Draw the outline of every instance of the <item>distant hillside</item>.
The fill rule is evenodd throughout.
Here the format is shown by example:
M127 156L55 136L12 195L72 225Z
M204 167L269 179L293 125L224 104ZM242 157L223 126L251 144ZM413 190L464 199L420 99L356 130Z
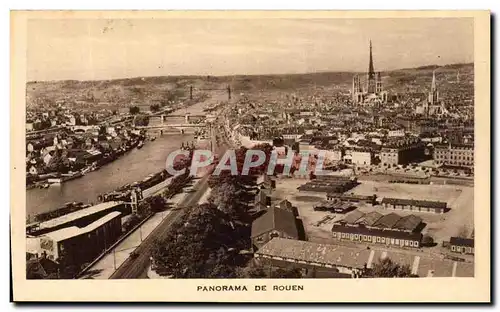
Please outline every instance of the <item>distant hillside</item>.
M229 84L235 92L249 92L261 90L293 90L316 86L344 85L349 88L354 72L319 72L317 73L269 75L204 76L175 76L147 77L94 81L77 81L73 80L41 82L28 82L26 88L28 105L34 105L45 102L54 102L58 100L81 101L96 104L110 103L119 106L126 106L134 104L148 105L176 97L187 97L190 85L198 92L211 89L225 89ZM453 64L444 66L431 65L383 72L384 84L389 88L395 85L423 80L427 81L432 75L432 71L436 69L437 75L455 75L458 70L463 74L473 74L473 64Z
M412 68L396 70L384 73L386 76L384 83L385 88L397 92L403 92L409 88L419 86L427 90L430 86L433 72L435 72L438 85L446 84L451 81L456 81L457 73L459 73L463 81L468 80L473 80L474 74L474 66L471 62L470 64L454 64L442 66L433 65L423 66L416 68Z

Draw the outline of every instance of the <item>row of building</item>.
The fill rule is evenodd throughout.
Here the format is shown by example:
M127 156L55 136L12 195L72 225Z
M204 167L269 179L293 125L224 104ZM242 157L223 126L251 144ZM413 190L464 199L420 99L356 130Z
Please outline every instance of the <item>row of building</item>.
M380 164L385 166L404 165L420 162L432 159L439 166L449 166L462 167L472 169L474 165L474 144L437 143L425 142L419 138L414 136L404 136L392 139L387 142L380 145L376 144L371 144L368 146L357 146L359 145L347 146L331 145L323 146L312 145L309 142L301 143L297 149L300 150L307 150L313 153L323 153L324 157L327 162L343 162L363 166L368 166ZM292 145L300 141L295 141L289 144ZM253 145L247 142L246 145ZM272 144L272 141L266 142Z

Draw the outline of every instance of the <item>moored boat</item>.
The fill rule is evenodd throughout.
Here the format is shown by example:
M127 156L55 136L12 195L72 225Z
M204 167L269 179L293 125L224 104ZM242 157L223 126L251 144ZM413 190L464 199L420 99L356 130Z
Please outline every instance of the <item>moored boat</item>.
M47 183L52 184L60 184L65 182L71 180L82 177L84 174L80 171L76 171L78 172L74 172L66 174L61 174L60 177L56 177L47 179Z

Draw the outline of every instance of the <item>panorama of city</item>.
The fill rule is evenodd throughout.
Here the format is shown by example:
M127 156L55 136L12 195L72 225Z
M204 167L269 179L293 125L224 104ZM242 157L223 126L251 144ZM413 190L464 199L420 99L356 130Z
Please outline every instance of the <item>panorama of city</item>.
M29 81L26 86L26 270L28 279L308 278L447 277L474 277L474 63L424 64L410 68L383 70L377 68L377 59L381 56L375 40L368 39L356 48L361 52L364 71L327 71L297 74L235 75L171 75L103 80ZM237 174L229 169L213 174L226 152L234 151ZM248 150L263 152L266 156L262 163L242 171ZM210 165L197 167L192 164L203 162L197 150L211 151ZM167 170L167 157L180 149L182 155L173 159L174 172ZM319 155L326 174L315 174ZM277 161L268 171L272 153L277 155Z

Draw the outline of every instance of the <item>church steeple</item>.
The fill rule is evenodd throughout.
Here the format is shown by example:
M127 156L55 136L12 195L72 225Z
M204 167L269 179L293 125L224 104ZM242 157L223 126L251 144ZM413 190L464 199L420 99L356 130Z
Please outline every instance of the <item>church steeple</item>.
M431 88L432 91L436 90L436 80L435 75L435 71L434 69L433 74Z
M370 39L369 52L369 68L368 75L369 73L369 78L375 78L375 74L373 62L372 47L372 43Z
M367 92L370 93L375 93L376 91L375 74L373 62L372 47L372 43L370 39L369 52L369 62L368 79L368 83Z
M436 84L435 70L434 69L433 74L431 86L431 89L429 93L429 97L428 101L430 105L435 105L438 103L439 99L439 93L437 89Z

